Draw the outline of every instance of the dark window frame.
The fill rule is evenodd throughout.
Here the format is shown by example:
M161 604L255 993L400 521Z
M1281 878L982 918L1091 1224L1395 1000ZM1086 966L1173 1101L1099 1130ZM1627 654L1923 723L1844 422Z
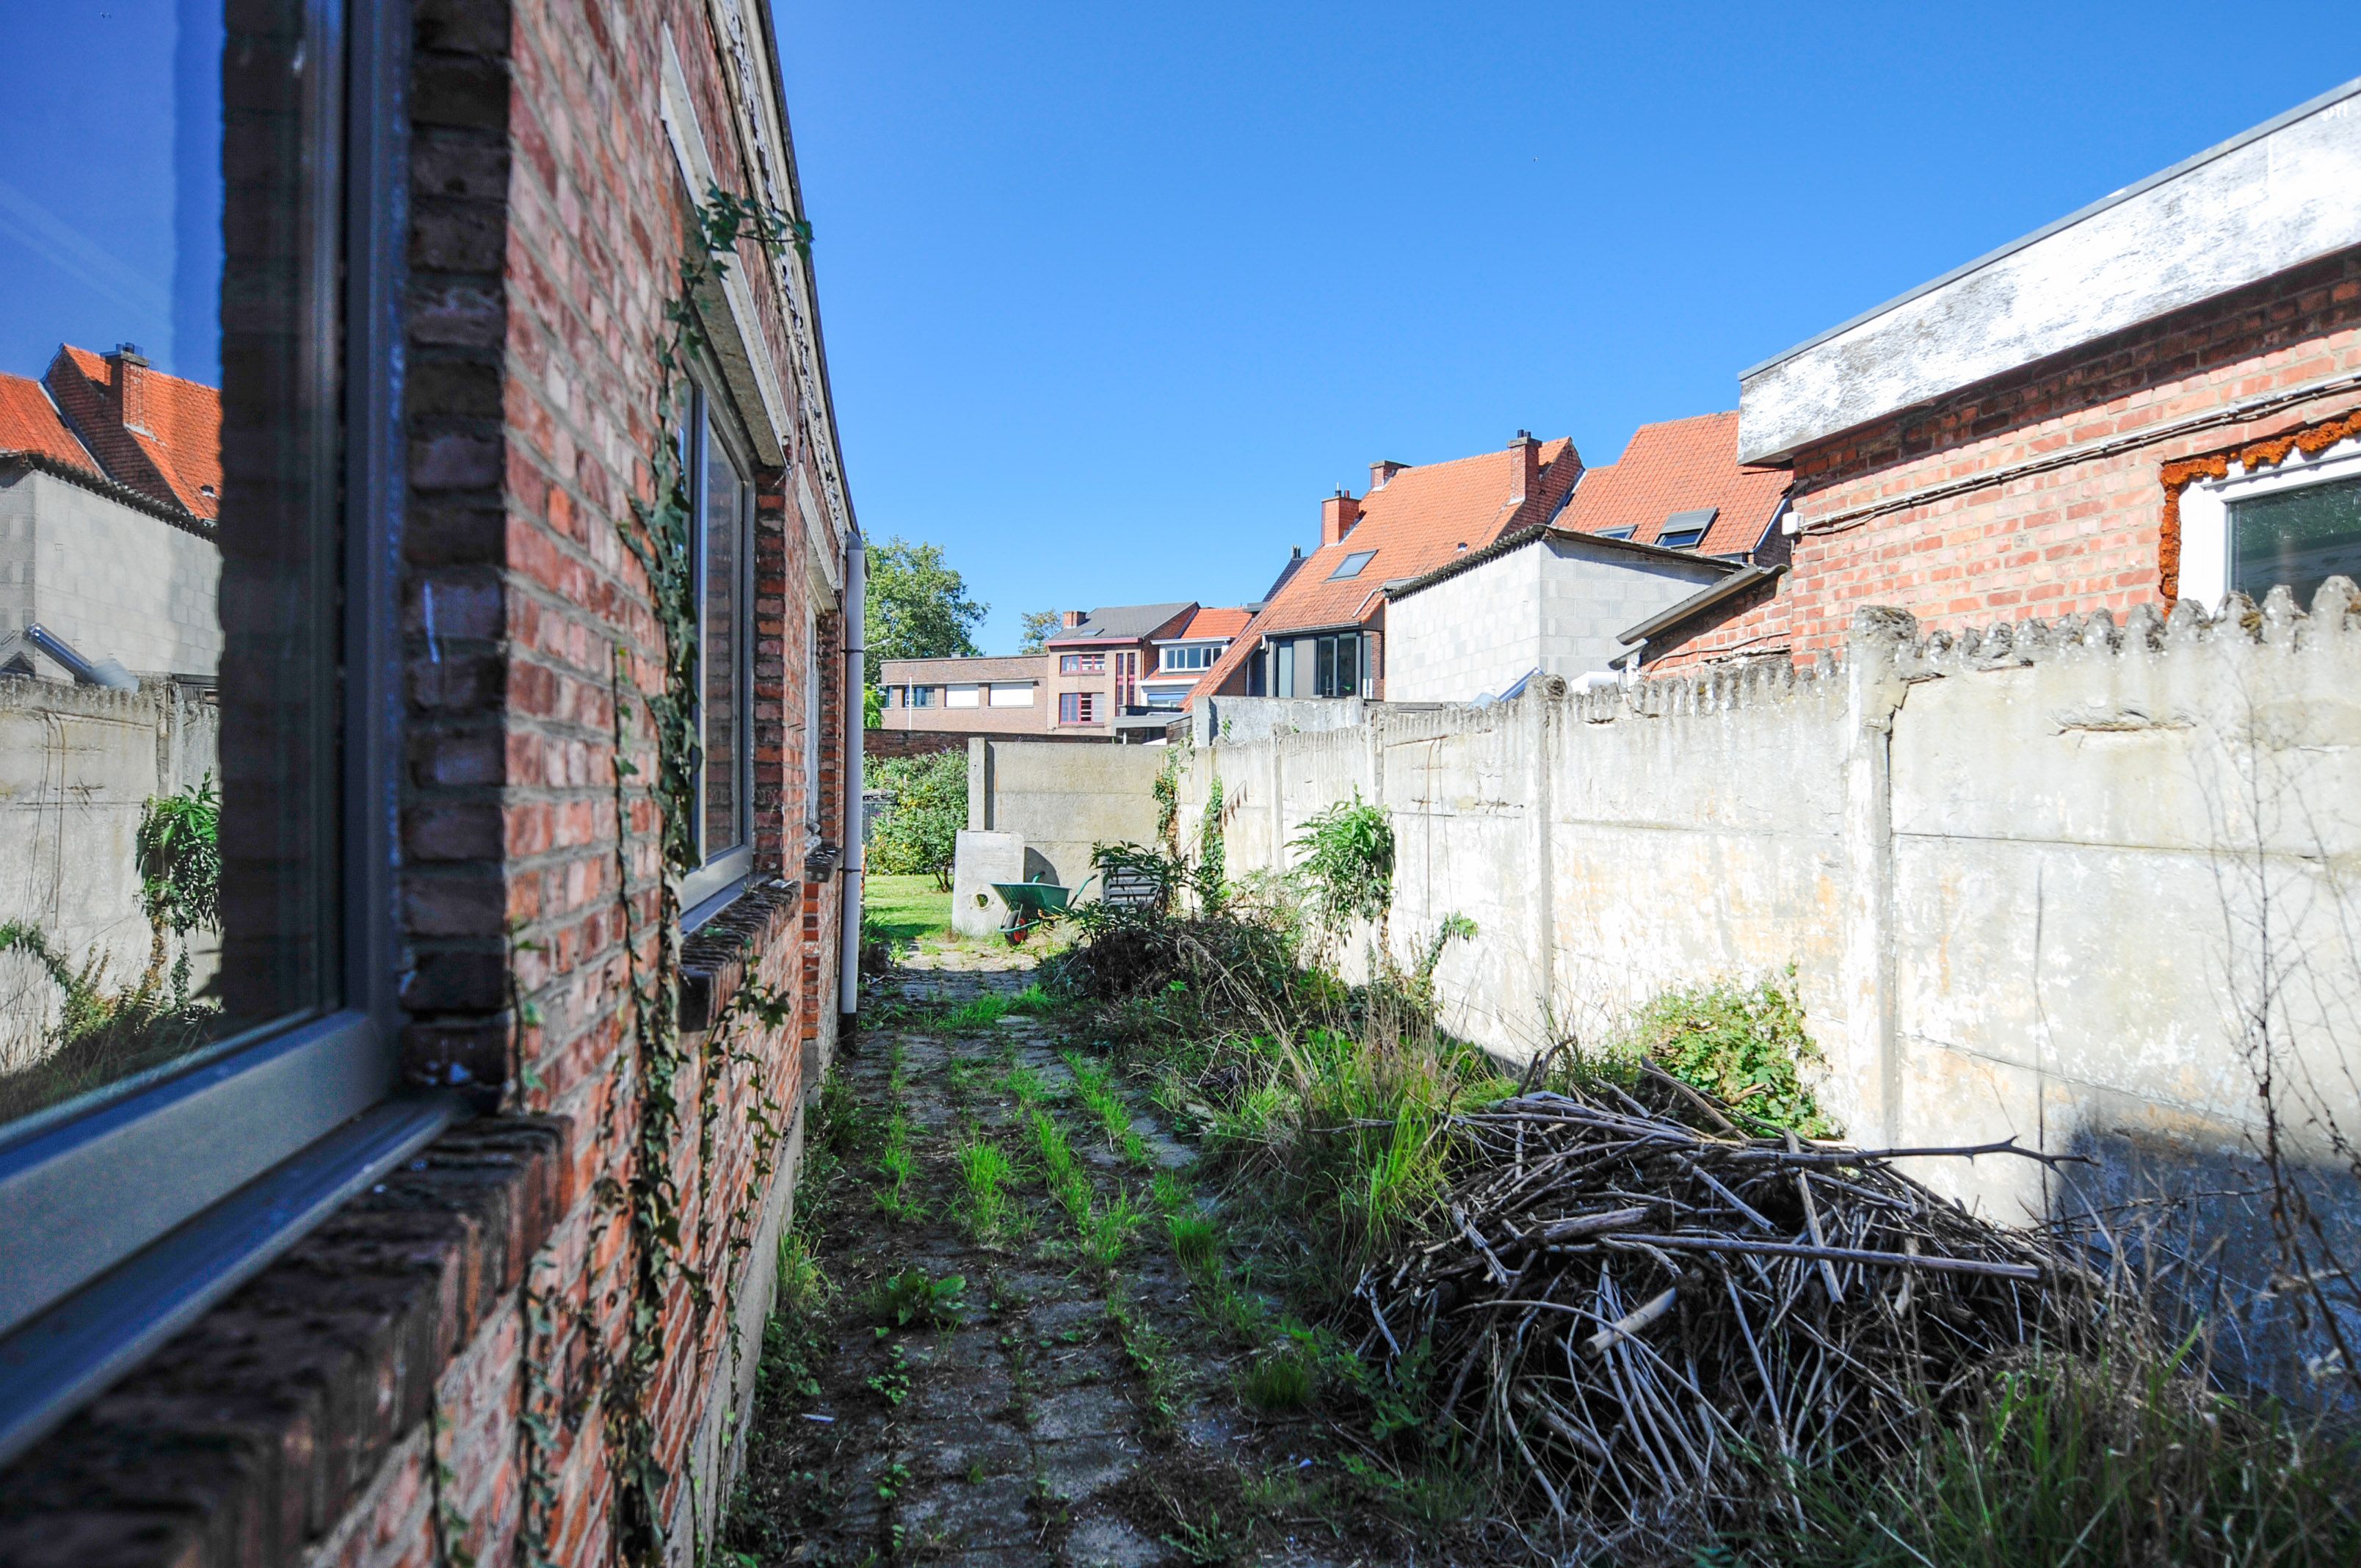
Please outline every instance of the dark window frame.
M335 803L320 918L339 928L334 1001L310 1018L258 1031L0 1129L0 1225L7 1234L6 1295L0 1314L0 1464L11 1460L462 1114L456 1095L399 1095L395 824L399 811L399 523L404 502L400 380L407 140L402 111L408 38L399 8L345 5L341 0L307 0L307 115L319 135L302 313L310 326L302 374L313 459L342 482L317 486L315 525L340 539L318 589L341 598L323 654L321 690L339 698L320 711L336 772L313 784Z

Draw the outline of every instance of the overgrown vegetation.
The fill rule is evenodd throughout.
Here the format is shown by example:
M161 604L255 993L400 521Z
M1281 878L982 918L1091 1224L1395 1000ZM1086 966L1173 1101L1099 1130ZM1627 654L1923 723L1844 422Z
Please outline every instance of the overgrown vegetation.
M881 873L930 876L939 891L950 889L958 833L967 826L967 762L963 750L884 760L872 773L873 786L887 795L890 808L876 828L868 850L869 865Z
M1226 1226L1191 1202L1162 1201L1166 1236L1211 1319L1248 1351L1238 1397L1265 1413L1305 1411L1343 1430L1369 1496L1399 1508L1469 1485L1538 1529L1552 1508L1523 1466L1470 1444L1466 1410L1448 1414L1449 1370L1434 1381L1422 1341L1374 1365L1353 1354L1334 1327L1367 1328L1347 1292L1455 1234L1464 1221L1441 1201L1466 1158L1455 1119L1521 1089L1484 1055L1437 1026L1432 979L1449 946L1481 937L1456 916L1418 945L1407 971L1387 951L1394 845L1382 808L1356 799L1316 817L1293 845L1301 859L1293 878L1203 894L1168 817L1162 850L1121 846L1102 857L1155 876L1165 895L1145 909L1084 911L1085 944L1049 966L1054 984L1080 1001L1084 1028L1107 1041L1115 1068L1213 1156ZM2354 1448L2270 1407L2235 1400L2210 1378L2201 1341L2166 1343L2134 1289L2103 1283L2115 1334L2107 1354L2039 1341L2022 1363L1973 1367L1955 1383L1910 1390L1924 1432L1904 1465L1839 1462L1799 1474L1766 1450L1726 1453L1735 1507L1616 1521L1625 1561L1878 1563L2326 1563L2361 1560L2361 1499ZM1647 1077L1717 1136L1824 1139L1838 1132L1810 1090L1815 1052L1790 973L1694 988L1657 997L1594 1047L1556 1051L1522 1084L1615 1096ZM1367 984L1345 985L1319 961L1338 939L1362 926L1376 933ZM1076 1064L1083 1106L1116 1141L1109 1074ZM1564 1547L1607 1533L1553 1522L1545 1532Z

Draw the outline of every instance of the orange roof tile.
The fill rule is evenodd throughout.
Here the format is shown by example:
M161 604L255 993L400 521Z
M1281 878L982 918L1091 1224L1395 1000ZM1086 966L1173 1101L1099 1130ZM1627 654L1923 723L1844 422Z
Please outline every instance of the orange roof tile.
M1784 469L1741 466L1737 460L1738 413L1734 411L1642 425L1616 463L1587 471L1557 523L1560 528L1594 533L1628 527L1637 542L1654 544L1666 519L1674 513L1715 507L1718 515L1696 549L1705 554L1738 554L1758 547L1792 477Z
M1581 473L1581 460L1570 438L1560 438L1540 444L1540 477L1531 494L1519 500L1521 455L1515 446L1437 464L1403 467L1360 499L1358 521L1338 543L1319 547L1273 597L1191 692L1191 699L1218 690L1265 635L1365 623L1375 617L1385 582L1422 576L1466 551L1481 549L1512 529L1547 521ZM1337 580L1332 576L1347 556L1372 551L1375 556L1353 576Z
M109 477L200 518L217 520L222 476L220 444L222 415L219 390L142 367L123 367L117 358L62 345L44 379L50 394ZM117 375L118 367L138 376L137 422L126 422Z
M1187 623L1171 640L1235 638L1251 620L1251 612L1242 608L1206 608L1201 607Z
M84 470L95 477L104 477L95 460L68 430L41 384L28 378L0 374L0 452L32 454Z

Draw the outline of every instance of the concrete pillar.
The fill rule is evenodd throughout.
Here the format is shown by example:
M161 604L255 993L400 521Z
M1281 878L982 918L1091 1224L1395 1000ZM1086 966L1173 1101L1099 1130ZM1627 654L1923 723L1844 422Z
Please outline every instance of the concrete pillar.
M971 736L968 740L967 826L970 830L980 831L989 830L993 824L990 741L983 736Z
M1891 759L1892 723L1907 689L1899 673L1900 659L1917 639L1916 619L1900 609L1865 605L1857 610L1847 649L1847 712L1843 838L1847 881L1839 985L1846 1004L1846 1062L1839 1065L1839 1078L1865 1087L1851 1135L1859 1143L1900 1141L1903 1080L1895 1023ZM1858 1122L1874 1119L1875 1133Z

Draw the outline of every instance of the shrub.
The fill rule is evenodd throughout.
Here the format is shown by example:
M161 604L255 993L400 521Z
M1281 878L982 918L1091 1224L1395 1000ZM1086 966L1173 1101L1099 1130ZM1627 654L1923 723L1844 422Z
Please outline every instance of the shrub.
M963 751L948 751L925 756L888 759L876 769L876 786L889 797L890 810L877 827L868 852L871 868L884 874L925 874L933 876L939 888L950 888L958 833L966 827L968 815L966 755Z
M1337 804L1310 819L1290 847L1303 852L1295 873L1320 924L1332 933L1340 933L1356 918L1383 924L1389 909L1396 848L1394 832L1384 806L1363 801L1356 790L1351 801Z
M1791 971L1744 987L1731 982L1665 992L1643 1005L1634 1019L1619 1048L1642 1058L1757 1122L1818 1138L1837 1133L1798 1076L1799 1064L1818 1061L1818 1052L1806 1033Z

